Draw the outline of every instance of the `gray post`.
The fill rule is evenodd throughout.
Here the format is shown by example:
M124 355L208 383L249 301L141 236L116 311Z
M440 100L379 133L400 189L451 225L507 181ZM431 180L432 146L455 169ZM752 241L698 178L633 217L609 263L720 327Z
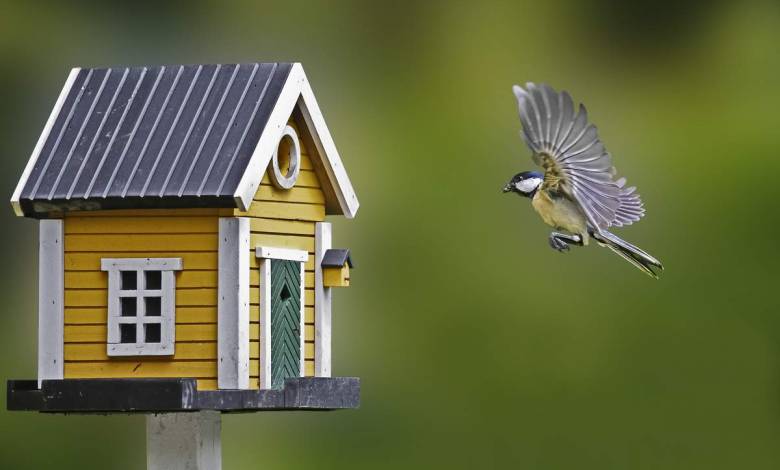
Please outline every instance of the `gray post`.
M199 412L167 413L148 415L146 419L147 445L147 470L221 470L221 414L217 411L201 411Z

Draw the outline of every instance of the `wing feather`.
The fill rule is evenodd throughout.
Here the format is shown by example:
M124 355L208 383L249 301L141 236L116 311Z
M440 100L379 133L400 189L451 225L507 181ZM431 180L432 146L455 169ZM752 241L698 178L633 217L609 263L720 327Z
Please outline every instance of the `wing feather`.
M534 161L545 168L545 189L560 190L569 195L579 204L592 227L598 231L614 226L629 225L641 219L645 212L641 199L634 187L625 187L625 178L615 179L616 171L612 163L612 157L599 139L597 127L589 122L586 108L582 103L577 107L567 91L558 92L545 84L526 83L525 89L516 85L513 90L518 102L523 138L533 153Z
M531 95L531 102L535 107L539 121L540 139L543 145L549 142L549 138L550 116L541 90L534 83L527 83L526 85Z
M557 117L555 127L555 131L553 135L552 141L553 147L558 140L560 134L563 121L564 103L563 94L557 94L555 101L556 103L556 109ZM554 90L548 87L546 89L555 96Z
M534 132L535 137L535 141L541 146L543 142L544 129L542 125L542 121L541 112L537 104L537 102L534 98L531 93L528 93L527 96L528 96L527 103L529 103L532 112L537 126ZM529 87L529 91L532 92L532 88L528 85L533 86L533 84L527 84L527 87Z
M563 101L561 118L562 122L561 127L562 127L562 131L554 143L555 148L560 148L571 133L575 123L574 105L572 99L568 93L564 91L561 95Z

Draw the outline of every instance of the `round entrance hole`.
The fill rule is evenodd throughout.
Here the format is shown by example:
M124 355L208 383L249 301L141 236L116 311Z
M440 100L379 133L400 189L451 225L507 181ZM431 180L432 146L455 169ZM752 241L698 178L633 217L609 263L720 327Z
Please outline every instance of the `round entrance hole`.
M293 187L299 174L300 168L300 146L297 134L294 128L288 125L284 130L272 158L272 165L271 178L274 185L282 189L289 189Z

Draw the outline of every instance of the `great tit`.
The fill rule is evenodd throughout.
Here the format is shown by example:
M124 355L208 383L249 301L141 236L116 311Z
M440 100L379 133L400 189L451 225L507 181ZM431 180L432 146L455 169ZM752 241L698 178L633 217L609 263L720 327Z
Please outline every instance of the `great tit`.
M625 178L615 179L616 172L609 154L600 140L595 126L589 123L585 107L581 103L576 113L572 98L566 91L558 92L544 84L527 83L524 89L515 84L513 91L517 99L522 127L521 136L532 152L534 161L543 167L545 172L527 171L516 174L503 188L504 193L512 192L531 199L532 206L545 222L556 229L549 236L549 246L561 252L568 251L570 245L587 246L591 237L600 245L609 248L636 267L654 278L658 277L656 270L663 270L662 264L648 253L610 233L607 228L629 225L639 220L646 213L635 187L625 187Z

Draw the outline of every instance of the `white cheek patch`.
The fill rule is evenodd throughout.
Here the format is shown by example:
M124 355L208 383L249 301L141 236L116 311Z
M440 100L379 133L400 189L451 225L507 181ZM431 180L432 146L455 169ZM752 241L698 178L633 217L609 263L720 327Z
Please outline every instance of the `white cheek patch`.
M520 191L524 193L529 193L536 189L541 183L541 178L529 178L516 183L516 188Z

